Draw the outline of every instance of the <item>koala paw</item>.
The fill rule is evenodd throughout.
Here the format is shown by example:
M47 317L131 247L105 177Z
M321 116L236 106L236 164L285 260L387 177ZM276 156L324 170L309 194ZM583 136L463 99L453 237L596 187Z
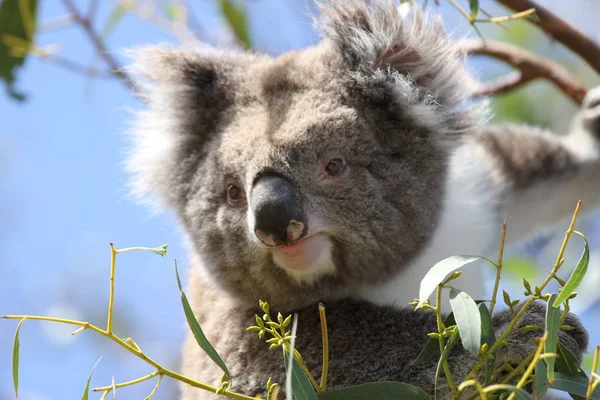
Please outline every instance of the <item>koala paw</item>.
M542 336L544 330L525 331L518 329L527 326L539 326L543 328L545 325L546 303L542 302L534 302L513 329L511 333L508 337L509 345L499 350L498 358L498 362L505 363L518 364L529 354L536 349L536 345L532 339ZM559 330L559 342L573 353L580 363L587 348L589 336L587 332L576 315L569 313L565 319L564 324L572 326L574 329L569 331ZM494 318L494 323L496 331L498 337L506 328L513 317L509 310L498 313Z
M596 137L600 138L600 86L597 86L589 91L583 101L580 113L583 127Z

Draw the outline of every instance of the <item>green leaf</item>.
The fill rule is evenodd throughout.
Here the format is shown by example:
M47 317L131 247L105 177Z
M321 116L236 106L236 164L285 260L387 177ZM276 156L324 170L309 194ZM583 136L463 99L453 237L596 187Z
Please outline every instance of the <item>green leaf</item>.
M584 240L585 244L583 252L581 257L578 263L567 282L560 292L557 298L552 302L552 307L556 308L560 306L577 288L583 280L588 268L589 262L589 245L587 240L584 235L580 235Z
M20 330L22 325L27 318L22 318L18 324L16 330L13 345L12 369L14 389L15 391L15 397L19 398L18 397L19 378L20 344L20 338L19 340Z
M500 390L504 390L509 391L515 394L515 399L520 400L533 400L533 397L524 390L511 385L505 384L496 384L488 387L487 389L493 388L492 392L493 391Z
M451 288L450 293L450 304L453 311L460 334L461 340L463 347L472 353L477 355L479 351L481 339L481 316L477 304L467 293Z
M318 398L316 393L311 383L296 359L292 357L292 389L293 395L295 400L317 400ZM288 370L289 358L289 354L284 350L283 352L286 371Z
M430 400L430 397L422 390L415 386L404 383L394 382L385 382L380 382L368 383L341 389L329 391L318 394L318 400L362 400L366 399L389 400Z
M410 364L414 366L424 361L439 352L439 344L437 339L429 338L422 350L415 360ZM456 324L453 312L450 312L444 321L444 326L448 327ZM484 303L490 300L475 300L476 304Z
M558 335L558 331L560 328L560 323L561 309L552 307L553 302L555 301L558 295L553 293L548 300L546 314L546 325L545 329L547 336L544 346L544 353L557 353ZM554 381L554 368L556 359L553 356L545 359L547 366L548 379L552 384Z
M533 385L534 394L534 398L541 399L546 392L549 384L546 372L546 368L543 360L539 360L536 364L535 369L535 373Z
M479 0L469 0L470 11L470 19L471 21L475 20L476 17L479 11Z
M100 357L93 367L88 377L86 384L81 400L88 400L90 383L92 378L92 376L102 357Z
M227 23L232 30L236 37L243 46L243 47L247 49L251 47L249 34L247 17L244 8L233 0L220 0L220 5L221 11Z
M495 343L496 338L491 315L485 303L479 303L478 306L481 318L481 345L487 344L488 349ZM486 373L485 384L488 385L490 384L491 377L494 370L495 360L492 358L487 361L486 366Z
M114 7L106 21L104 26L102 30L101 36L104 40L109 36L117 25L119 21L123 18L125 14L135 6L135 2L128 0L119 0Z
M7 94L12 98L19 101L25 100L25 96L21 93L17 92L14 86L16 80L15 73L16 69L24 64L33 46L33 39L35 34L38 4L37 0L5 0L0 2L0 80L5 81Z
M447 276L452 272L466 265L482 258L478 256L451 256L435 264L427 273L420 284L419 297L419 301L417 308L421 307L440 283L444 281Z
M183 291L177 268L177 264L175 261L175 270L177 282L180 291L182 304L187 322L198 344L205 352L222 370L226 375L229 381L232 382L232 377L226 365L217 352L207 339L194 314L187 298Z
M589 382L588 379L578 375L571 375L558 372L555 375L555 382L550 387L554 389L560 390L568 393L574 395L585 398ZM591 399L596 400L600 400L600 389L596 388L591 397Z
M424 361L439 352L439 342L437 339L429 338L422 350L415 360L410 364L414 366ZM444 326L448 327L456 324L453 313L451 312L444 321Z
M579 364L575 356L571 353L569 349L564 346L559 342L557 345L557 352L559 356L556 361L557 369L559 371L571 375L581 375L587 378L587 375L580 369Z
M437 384L440 371L442 370L443 364L446 360L450 352L455 345L458 341L459 336L459 332L458 328L455 328L450 337L444 348L440 357L436 368L434 384L434 395L437 391Z

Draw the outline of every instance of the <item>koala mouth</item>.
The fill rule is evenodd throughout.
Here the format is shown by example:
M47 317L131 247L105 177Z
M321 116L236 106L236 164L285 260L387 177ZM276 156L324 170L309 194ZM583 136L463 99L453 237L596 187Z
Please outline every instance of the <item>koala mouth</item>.
M328 236L324 234L315 234L306 237L292 244L283 246L276 247L271 249L274 261L277 265L285 270L293 278L301 282L313 282L321 276L335 272L335 267L332 257L332 244Z

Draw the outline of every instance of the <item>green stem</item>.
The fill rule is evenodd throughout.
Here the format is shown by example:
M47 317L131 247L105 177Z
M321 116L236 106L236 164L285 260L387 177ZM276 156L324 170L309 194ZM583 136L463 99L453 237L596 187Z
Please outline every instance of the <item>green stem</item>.
M160 371L157 370L152 373L134 380L116 384L114 386L115 388L119 388L134 385L138 383L143 382L152 378L160 374ZM107 386L103 387L93 388L92 391L108 391L112 390L113 386L111 385L112 386Z
M172 370L166 368L151 358L147 356L141 351L128 344L114 334L93 325L88 322L50 317L22 315L2 315L0 318L5 319L21 319L26 318L29 320L36 320L54 322L86 327L113 341L134 355L155 368L159 373L170 377L174 379L187 384L191 386L215 393L219 390L219 388L203 383L187 377ZM254 400L255 398L226 390L218 393L230 398L242 400Z
M566 233L554 266L549 274L540 286L540 291L544 289L554 277L562 265L564 253L570 237L574 231L574 226L581 207L581 200L577 204L577 205L571 221ZM514 327L537 298L536 294L532 294L523 305L513 318L507 327L497 339L488 351L492 353L496 350L511 332ZM481 358L473 368L469 375L470 376L476 376L476 374L482 367L486 361L485 358Z
M441 284L437 286L436 299L436 304L435 311L437 324L438 334L440 335L438 340L439 344L440 354L440 358L443 353L445 342L444 338L442 334L445 328L442 320L441 309L441 295L443 286ZM443 369L449 386L454 394L458 393L457 392L457 388L452 377L447 361L448 360L444 360L443 365Z
M502 228L501 239L499 252L498 259L497 263L495 264L496 268L496 276L489 310L491 316L492 315L496 302L499 285L501 277L501 274L503 259L507 227L507 218L505 214Z
M322 372L320 386L322 391L325 391L327 383L328 373L329 351L327 322L326 317L325 306L321 303L319 303L319 311L322 333L322 343L323 357Z
M112 331L113 308L114 306L114 291L115 275L116 255L117 253L112 242L110 244L111 255L110 272L109 300L108 310L107 325L106 332L111 333Z

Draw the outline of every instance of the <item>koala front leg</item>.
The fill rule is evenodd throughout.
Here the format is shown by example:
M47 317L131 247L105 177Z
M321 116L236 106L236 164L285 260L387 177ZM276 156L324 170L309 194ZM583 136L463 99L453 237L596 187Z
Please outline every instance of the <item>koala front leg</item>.
M497 351L495 357L495 363L496 369L504 364L517 365L524 361L528 355L535 351L537 346L533 339L543 336L545 323L546 304L542 302L534 302L527 310L521 319L516 323L511 332L507 337L508 345L500 347ZM579 320L574 314L567 314L564 324L571 326L575 329L569 331L559 330L558 335L559 342L569 350L580 363L588 346L588 333ZM464 381L477 359L461 347L451 353L449 360L449 366L457 383ZM513 317L511 310L505 310L495 314L493 320L494 327L497 339L506 330ZM442 388L443 398L451 398L451 394L443 375L437 385ZM543 330L521 330L526 326L540 326ZM461 398L469 397L466 392Z
M582 200L584 209L589 210L600 203L600 86L589 92L573 122L569 134L561 137L539 129L524 126L508 125L493 126L481 132L473 140L473 149L487 167L488 177L493 183L499 219L507 213L509 221L509 241L516 241L538 230L543 226L557 223L571 215L578 200Z

